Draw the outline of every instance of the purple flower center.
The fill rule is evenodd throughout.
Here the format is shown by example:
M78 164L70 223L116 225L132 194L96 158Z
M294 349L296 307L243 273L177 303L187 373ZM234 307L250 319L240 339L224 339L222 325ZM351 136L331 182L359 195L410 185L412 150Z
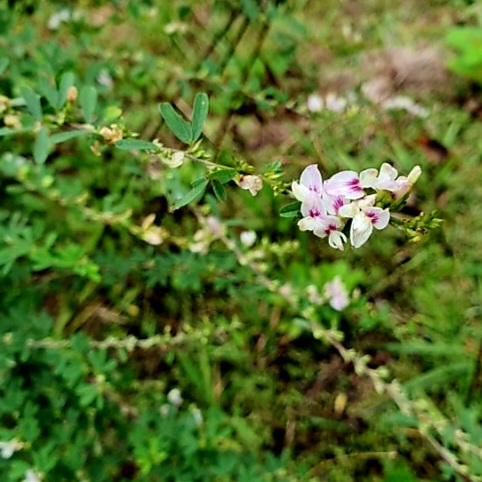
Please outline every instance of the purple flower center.
M334 224L329 224L325 230L325 234L328 235L332 232L337 231L337 226Z
M309 216L313 218L319 217L321 215L321 211L318 208L314 207L309 210Z
M363 189L358 178L353 178L347 182L347 185L352 191L357 192L362 192L363 190Z
M343 197L338 197L334 200L333 205L333 207L335 214L338 214L339 209L344 205L344 202Z
M372 212L367 212L366 215L370 220L373 225L379 221L379 217L376 212L370 211Z

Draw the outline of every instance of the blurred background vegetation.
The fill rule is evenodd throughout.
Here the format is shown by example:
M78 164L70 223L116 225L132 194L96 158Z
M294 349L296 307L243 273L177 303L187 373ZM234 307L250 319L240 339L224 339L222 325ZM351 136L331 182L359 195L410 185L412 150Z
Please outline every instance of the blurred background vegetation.
M409 0L401 1L219 0L32 2L0 1L0 469L1 481L146 481L482 481L482 330L481 326L482 198L482 5L476 1ZM444 220L442 228L410 240L393 226L375 236L360 250L335 251L278 213L291 199L275 182L292 182L308 164L317 163L325 179L339 170L377 167L389 161L404 175L417 163L424 171L403 214L414 216L435 211ZM184 151L186 147L168 130L159 113L159 103L169 102L189 120L196 93L208 94L210 109L201 141L188 156L212 159L227 170L189 205L171 209L205 173L204 164L188 159L176 170L150 143ZM234 183L236 172L263 174L266 186L254 197ZM327 286L336 278L344 287L350 303L341 310L330 305Z

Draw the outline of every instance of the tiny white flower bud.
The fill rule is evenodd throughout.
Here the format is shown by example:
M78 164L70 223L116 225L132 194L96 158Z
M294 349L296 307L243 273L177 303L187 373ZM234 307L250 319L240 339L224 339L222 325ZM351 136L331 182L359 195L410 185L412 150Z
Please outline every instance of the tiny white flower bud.
M167 395L167 398L170 404L174 405L174 406L178 407L182 404L183 400L180 389L176 388L174 388L169 391Z
M319 112L323 109L324 105L323 99L317 94L312 94L308 96L307 101L307 108L309 112L315 113Z
M5 442L0 442L0 455L3 459L7 459L11 458L14 453L19 450L23 447L22 443L15 440L11 440L13 441Z
M203 416L201 411L198 407L194 406L191 407L191 412L196 426L198 426L202 425L203 421Z
M172 168L177 168L181 166L184 162L185 154L183 151L174 151L170 157L163 157L162 160L163 163Z
M249 247L253 246L256 241L257 235L255 231L251 230L247 231L243 231L240 235L240 240L243 245L249 248Z

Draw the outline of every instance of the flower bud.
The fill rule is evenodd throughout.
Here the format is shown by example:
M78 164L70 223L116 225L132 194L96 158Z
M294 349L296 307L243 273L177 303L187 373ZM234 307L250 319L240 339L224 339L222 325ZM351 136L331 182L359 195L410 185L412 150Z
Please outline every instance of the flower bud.
M67 92L67 100L69 104L72 104L76 102L78 95L78 89L74 86L70 86Z
M238 179L237 184L244 190L249 190L252 196L256 196L258 192L262 189L263 185L262 179L258 176L254 175L243 175Z
M6 127L9 127L15 129L20 129L22 126L20 120L20 118L16 115L10 114L8 114L4 116L4 123Z
M243 245L249 248L249 247L253 246L256 241L257 235L255 231L251 230L247 231L243 231L240 235L240 240Z
M113 144L123 138L123 135L121 129L115 124L113 124L109 127L105 126L100 129L99 134L103 137L104 141L110 144Z

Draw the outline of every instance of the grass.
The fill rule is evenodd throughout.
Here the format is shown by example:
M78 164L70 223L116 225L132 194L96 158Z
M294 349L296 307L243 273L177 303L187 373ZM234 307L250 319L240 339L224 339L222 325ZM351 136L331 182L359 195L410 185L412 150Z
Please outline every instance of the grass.
M81 331L95 340L110 335L153 336L166 330L203 334L200 341L170 354L163 349L135 350L131 359L140 394L157 377L164 378L159 393L176 383L186 399L206 410L216 406L227 413L238 444L258 454L288 454L294 480L352 481L442 480L441 455L399 411L329 345L298 328L299 312L259 284L258 278L216 240L203 257L182 250L200 226L196 219L213 212L225 221L232 235L244 229L256 229L259 243L244 255L259 253L266 276L290 284L295 290L322 283L339 273L358 297L343 314L320 308L317 314L320 325L344 331L344 345L372 355L371 368L386 366L417 403L425 403L433 421L445 417L456 429L471 410L480 409L480 373L474 371L479 354L482 232L479 204L482 194L480 120L470 115L464 105L473 95L464 81L449 77L445 89L401 90L429 110L426 118L381 109L362 96L360 86L381 72L390 77L389 64L376 69L362 60L367 53L396 46L434 46L445 50L444 31L465 16L462 2L287 1L277 10L269 3L244 2L246 15L225 6L230 2L154 2L126 7L82 5L87 18L98 20L98 26L64 25L55 33L44 27L56 4L35 12L26 31L35 32L36 40L22 42L28 54L39 62L44 55L54 64L73 67L86 79L94 79L106 69L115 87L101 90L101 98L122 108L122 122L143 139L160 138L166 146L180 146L159 119L158 102L171 101L187 116L195 92L207 91L212 107L205 131L207 143L221 161L236 156L260 168L280 160L288 180L296 178L305 166L316 162L325 178L342 169L360 170L390 162L403 174L419 163L423 170L409 213L439 211L444 226L417 243L411 243L393 227L375 235L364 248L340 253L329 249L318 239L299 232L292 220L279 219L278 210L286 202L265 189L255 198L242 191L219 205L208 197L197 210L169 214L166 199L183 190L201 171L188 165L180 171L160 170L164 180L154 187L125 156L125 164L98 158L84 147L81 162L73 159L79 152L63 152L64 165L58 171L68 181L73 168L99 205L132 208L139 224L152 211L171 234L171 242L157 249L127 239L116 224L85 234L104 269L105 280L99 286L73 280L64 293L60 283L48 285L46 301L63 337ZM355 99L345 111L310 114L305 107L308 94L332 91ZM68 48L55 53L40 43L52 38ZM116 323L98 323L109 311ZM136 401L136 394L126 391L125 402ZM481 441L474 425L472 445ZM444 480L466 480L450 473Z

